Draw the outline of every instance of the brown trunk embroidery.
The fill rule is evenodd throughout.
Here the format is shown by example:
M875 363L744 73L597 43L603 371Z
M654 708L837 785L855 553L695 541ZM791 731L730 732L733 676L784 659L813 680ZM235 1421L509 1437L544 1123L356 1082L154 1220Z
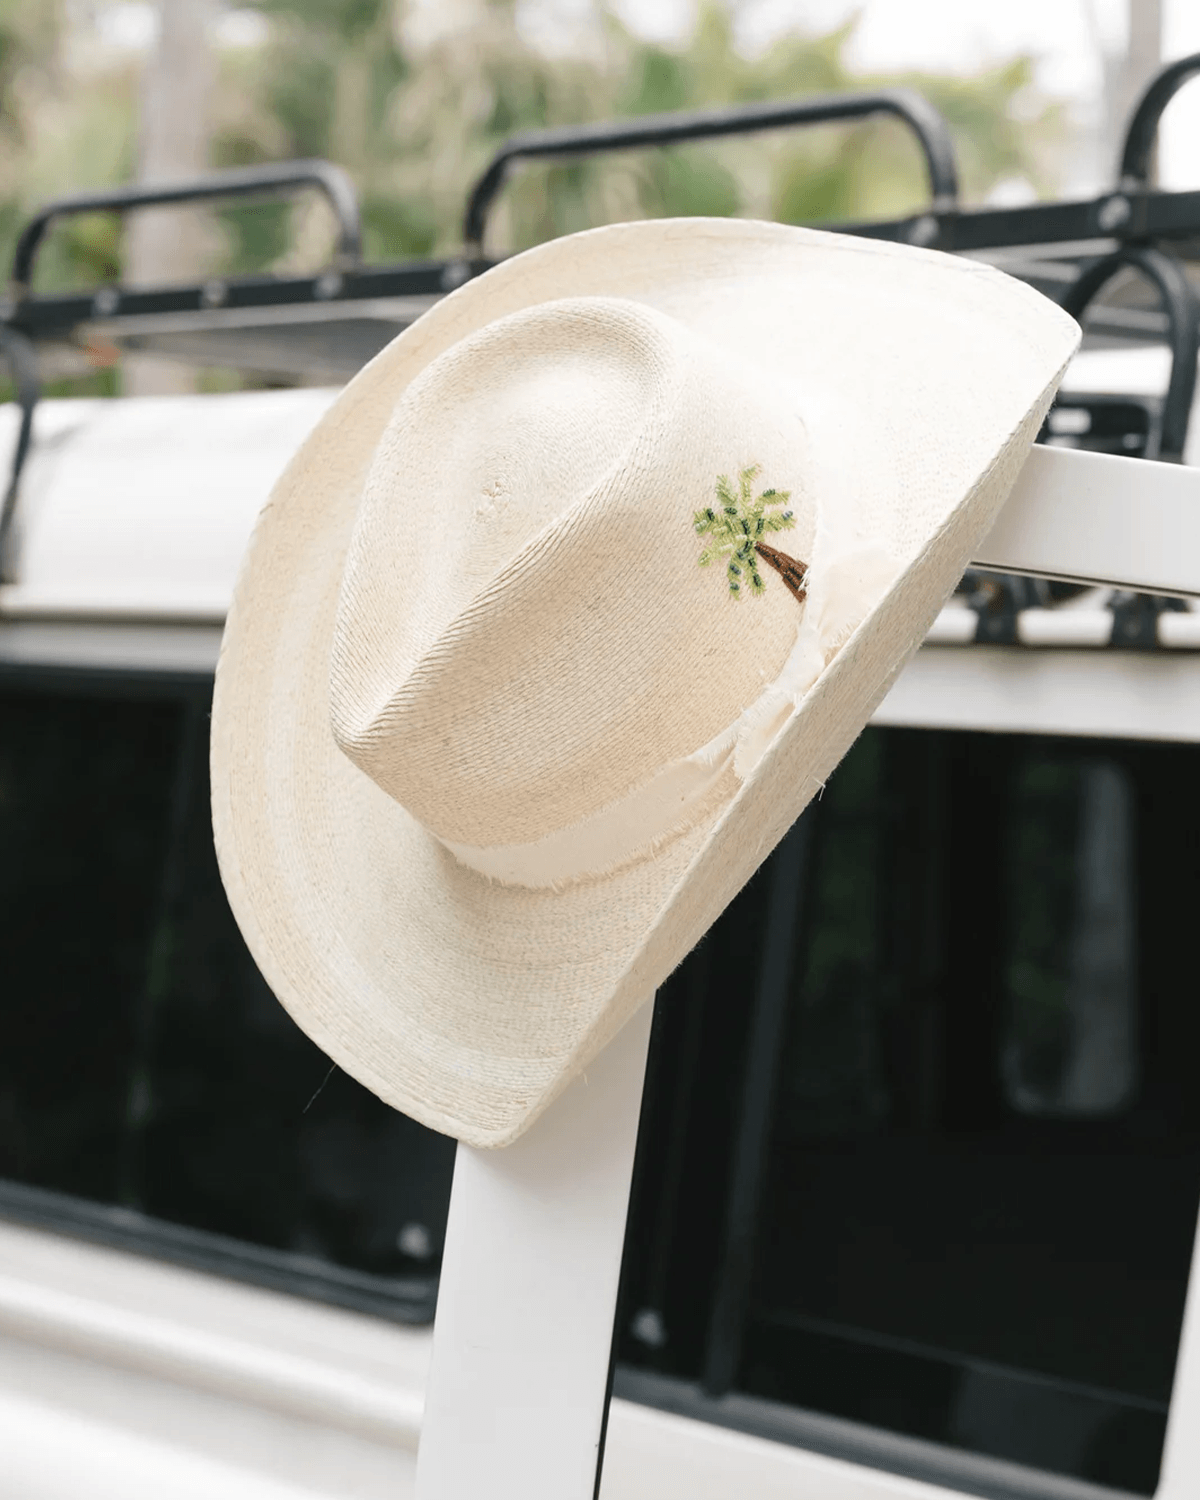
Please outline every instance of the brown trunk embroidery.
M805 601L807 588L806 583L807 565L759 540L755 545L756 554L765 562L778 572L786 585L800 604Z

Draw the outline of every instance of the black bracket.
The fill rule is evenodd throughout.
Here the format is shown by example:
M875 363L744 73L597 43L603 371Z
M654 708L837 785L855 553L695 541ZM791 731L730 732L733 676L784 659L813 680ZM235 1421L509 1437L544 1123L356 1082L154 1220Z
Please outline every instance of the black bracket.
M357 197L353 183L344 169L323 160L303 160L216 172L197 179L170 183L144 184L63 197L46 203L23 228L15 246L9 292L17 302L30 291L35 257L49 226L58 219L96 212L123 212L133 209L254 196L277 195L312 188L320 190L332 206L338 225L337 266L349 268L361 260L361 228Z
M1130 434L1139 445L1139 457L1180 463L1186 440L1200 353L1200 318L1194 293L1181 264L1171 255L1153 246L1128 244L1086 266L1061 299L1063 308L1079 320L1099 292L1122 268L1140 271L1153 285L1165 310L1172 363L1167 392L1161 400L1142 398L1107 398L1065 397L1055 404L1043 433L1054 431L1054 415L1072 410L1087 411L1094 447L1111 444L1113 434L1100 429L1094 418L1106 415L1136 421L1136 432ZM1043 603L1044 584L1013 576L970 571L963 580L968 603L978 616L975 641L996 644L1016 644L1019 610ZM1110 605L1113 621L1110 645L1130 649L1154 649L1157 645L1157 618L1163 611L1184 606L1161 596L1120 593Z
M1129 244L1087 266L1061 299L1063 309L1079 320L1099 291L1120 271L1126 268L1137 270L1153 284L1166 315L1172 364L1167 391L1147 435L1143 457L1180 463L1186 440L1197 375L1197 360L1200 349L1200 320L1195 295L1179 260L1154 246Z
M1018 643L1018 615L1024 609L1042 605L1046 602L1044 581L1020 576L994 573L972 569L964 574L960 589L965 594L967 606L975 612L977 621L974 639L976 644L1011 645Z
M1152 79L1131 114L1120 156L1119 178L1122 189L1129 190L1143 189L1149 185L1150 163L1161 116L1167 105L1182 86L1200 72L1200 54L1193 54L1168 65Z
M720 108L664 113L623 120L523 132L505 142L471 190L462 227L467 256L481 256L487 214L513 163L519 160L546 160L751 133L795 125L814 125L881 114L892 115L907 124L916 137L926 160L933 213L952 211L958 204L958 179L953 147L946 121L926 99L909 89L893 89Z
M1118 591L1109 606L1114 621L1109 644L1113 647L1137 650L1155 650L1158 646L1158 618L1164 612L1185 611L1187 607L1183 600L1157 595Z
M24 334L0 321L0 352L8 362L13 376L20 413L17 440L10 463L8 483L0 503L0 581L11 581L13 569L10 540L21 474L31 446L33 418L40 392L38 360L35 347Z

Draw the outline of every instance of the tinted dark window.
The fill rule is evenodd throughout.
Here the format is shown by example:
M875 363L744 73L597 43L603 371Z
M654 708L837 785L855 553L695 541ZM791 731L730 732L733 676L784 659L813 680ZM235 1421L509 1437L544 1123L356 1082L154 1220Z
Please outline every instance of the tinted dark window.
M146 949L166 848L173 769L178 752L180 711L170 703L63 699L49 705L40 694L5 693L0 717L0 949L4 954L6 1044L0 1053L0 1170L6 1176L104 1200L120 1194L129 1089L128 1068L146 976Z
M454 1144L397 1114L328 1063L275 1002L243 945L223 895L212 845L207 774L208 689L156 697L75 696L9 689L0 698L0 949L5 955L6 1044L0 1055L0 1175L26 1188L80 1196L93 1211L9 1190L10 1205L77 1220L80 1227L269 1280L303 1278L318 1293L404 1315L429 1316L446 1211ZM278 1254L237 1256L226 1239ZM190 1236L160 1231L163 1223L199 1232Z
M623 1340L626 1361L689 1386L695 1409L723 1419L715 1398L760 1397L767 1428L774 1402L958 1449L1150 1494L1156 1482L1200 1194L1200 1103L1187 1077L1200 1023L1192 998L1190 917L1200 899L1198 757L1193 747L870 729L751 890L661 994L647 1131L678 1141L669 1170L643 1149ZM750 911L765 911L785 857L799 872L786 912L791 956L778 982L735 961ZM746 1109L766 1092L774 1102L759 1137L761 1180L747 1193ZM775 1004L780 1043L753 1060ZM668 1383L658 1397L677 1404L682 1392ZM724 1111L731 1135L710 1129Z

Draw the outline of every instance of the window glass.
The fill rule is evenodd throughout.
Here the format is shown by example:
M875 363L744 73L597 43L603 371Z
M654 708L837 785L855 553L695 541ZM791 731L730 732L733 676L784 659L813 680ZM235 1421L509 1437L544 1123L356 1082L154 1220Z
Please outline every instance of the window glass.
M1075 756L1069 759L1041 757L1018 767L1013 788L1013 817L1007 849L1010 914L1007 967L1008 1015L1002 1062L1007 1102L1024 1114L1087 1117L1117 1112L1132 1099L1137 1086L1135 877L1132 780L1119 761Z
M49 707L41 695L8 691L0 702L0 945L4 958L5 1045L0 1050L0 1174L108 1201L120 1195L129 1105L128 1058L132 1049L153 905L165 852L173 767L178 749L179 709L161 701L115 703L65 697Z
M696 954L662 993L652 1060L651 1128L667 1133L673 1108L697 1131L709 1090L774 1091L760 1190L745 1224L732 1223L748 1158L731 1145L689 1153L676 1170L671 1221L655 1209L663 1178L644 1148L631 1242L636 1255L690 1267L691 1284L648 1286L632 1254L627 1259L623 1354L632 1368L668 1379L636 1387L645 1397L724 1421L731 1396L763 1431L791 1430L778 1413L796 1410L934 1445L938 1453L997 1459L1147 1494L1156 1486L1200 1193L1200 1094L1193 1081L1200 1027L1192 999L1191 916L1200 901L1198 750L1192 747L871 728L805 816L804 873L788 920L793 948L781 1042L769 1067L751 1076L752 1038L771 997L761 969L735 995L700 978ZM703 1054L684 1103L670 1062L697 1004L710 1025L731 1007L743 1020L705 1076ZM761 909L783 851L759 874ZM726 940L718 927L707 942L710 966ZM740 1308L733 1333L711 1310ZM712 1350L722 1338L734 1349L724 1363Z
M207 773L208 702L204 692L158 697L73 696L9 688L0 699L0 950L6 954L6 1045L0 1052L0 1176L33 1189L74 1195L119 1214L80 1222L102 1228L133 1224L145 1237L158 1222L198 1232L190 1242L168 1234L159 1243L165 1253L218 1251L222 1269L239 1269L226 1239L277 1254L275 1271L291 1268L313 1290L385 1310L429 1316L453 1162L453 1144L394 1112L330 1064L272 997L240 938L223 893L212 844ZM261 1280L262 1255L246 1255L241 1269ZM376 1279L369 1285L332 1274L338 1270ZM311 1281L324 1265L333 1279Z

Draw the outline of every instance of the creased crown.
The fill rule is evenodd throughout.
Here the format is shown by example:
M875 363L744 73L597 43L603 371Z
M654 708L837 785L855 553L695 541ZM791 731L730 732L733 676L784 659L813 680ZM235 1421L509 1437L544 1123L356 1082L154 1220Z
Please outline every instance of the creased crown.
M361 500L344 570L331 654L330 704L333 732L342 752L437 836L451 845L490 848L560 838L643 790L668 766L717 741L777 675L795 643L803 607L778 579L758 597L738 600L715 569L700 567L694 513L716 502L717 479L758 464L761 485L791 491L787 551L803 560L816 528L801 415L748 364L736 361L662 314L617 298L555 301L500 319L440 355L403 394L378 449Z

